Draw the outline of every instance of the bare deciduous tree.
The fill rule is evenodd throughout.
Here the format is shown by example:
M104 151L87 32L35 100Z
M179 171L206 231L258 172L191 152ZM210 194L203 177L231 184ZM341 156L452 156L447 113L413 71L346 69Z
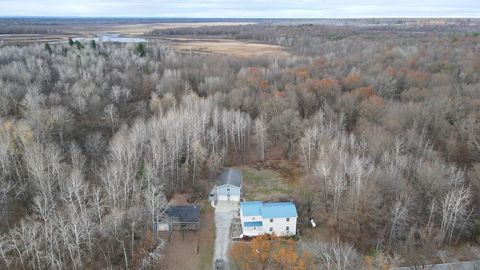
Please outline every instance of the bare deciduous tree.
M265 159L265 154L267 142L267 128L265 122L265 121L262 117L258 117L255 121L254 134L255 132L255 139L257 144L258 152L262 161Z
M310 251L315 259L324 269L341 270L358 269L360 262L360 256L351 244L341 243L338 239L333 242L329 243L316 242L318 243L309 243L305 245L305 248Z
M472 210L470 209L471 197L470 188L468 187L460 186L453 189L446 194L441 206L441 225L439 233L439 239L440 243L451 243L454 238L454 234L460 235L463 231L470 221Z

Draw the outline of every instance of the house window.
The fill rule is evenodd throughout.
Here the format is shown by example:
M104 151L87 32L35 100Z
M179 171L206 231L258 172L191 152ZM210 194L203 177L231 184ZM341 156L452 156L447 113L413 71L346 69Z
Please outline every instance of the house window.
M289 226L286 226L286 231L289 231Z
M270 219L270 222L273 222L273 219Z
M269 230L271 233L273 231L273 227L270 227Z
M289 220L290 222L290 218L286 218L287 223Z
M230 191L230 188L227 188L227 191Z

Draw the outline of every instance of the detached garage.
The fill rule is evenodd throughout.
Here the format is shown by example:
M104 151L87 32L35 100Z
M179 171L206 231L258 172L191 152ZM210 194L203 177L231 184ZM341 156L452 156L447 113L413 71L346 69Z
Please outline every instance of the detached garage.
M243 175L241 171L233 169L228 169L221 173L217 180L217 183L210 195L210 199L216 201L220 200L221 201L240 201L242 183L243 181Z

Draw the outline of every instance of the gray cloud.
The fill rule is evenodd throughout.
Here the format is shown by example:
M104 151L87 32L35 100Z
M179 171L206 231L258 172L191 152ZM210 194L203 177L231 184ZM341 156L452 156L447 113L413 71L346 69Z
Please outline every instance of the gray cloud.
M226 17L247 18L251 17L290 18L305 18L309 17L322 18L370 17L480 17L480 0L399 0L395 1L379 0L252 0L169 0L43 0L0 0L0 16L102 16L125 17Z

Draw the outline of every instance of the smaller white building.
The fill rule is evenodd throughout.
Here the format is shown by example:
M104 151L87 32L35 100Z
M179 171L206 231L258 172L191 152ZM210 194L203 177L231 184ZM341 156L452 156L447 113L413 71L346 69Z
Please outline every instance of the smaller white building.
M233 169L227 169L221 173L217 180L217 183L210 194L209 199L211 201L217 202L218 201L236 201L236 202L240 201L242 184L243 182L243 175L241 171Z
M255 236L263 234L275 234L278 236L291 236L296 234L296 226L298 217L295 205L290 202L282 202L266 203L259 201L253 201L249 202L240 202L240 216L243 233L246 236Z

